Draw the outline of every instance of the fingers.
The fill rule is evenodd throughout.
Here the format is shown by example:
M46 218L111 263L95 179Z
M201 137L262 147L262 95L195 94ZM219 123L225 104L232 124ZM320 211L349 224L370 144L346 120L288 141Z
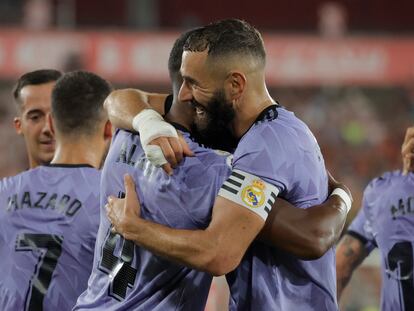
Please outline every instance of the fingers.
M183 158L183 149L179 139L175 138L168 138L168 141L174 153L175 159L178 165L182 160Z
M143 146L144 151L147 158L154 166L159 167L169 162L165 159L162 149L159 145L146 145L148 146Z
M112 205L115 199L116 199L113 195L109 195L111 196L108 196L107 200L108 204L105 204L107 205L105 206Z
M401 152L403 161L403 174L405 175L409 172L410 172L414 171L414 127L411 127L406 130L405 138L403 144L401 148Z
M404 143L410 139L410 138L414 137L414 126L410 127L406 130L406 132L404 142Z
M135 184L134 180L132 178L129 174L125 174L124 176L124 180L125 192L126 196L125 198L128 202L128 196L135 195L136 195Z
M105 206L106 214L108 218L112 224L115 222L115 216L112 209L113 206L112 206L110 202L109 204L109 199L108 197L108 202Z
M194 154L183 137L181 136L180 135L178 139L183 151L183 155L186 156L190 156L190 157L194 156Z
M184 138L180 135L178 138L174 137L160 137L153 140L147 146L146 155L152 164L156 166L161 166L168 175L172 175L172 169L176 167L183 159L184 156L194 156L194 155ZM160 148L155 150L155 147Z
M409 173L410 172L414 172L414 154L410 153L412 154L406 154L403 158L403 175L405 175Z
M413 154L414 144L414 137L411 137L404 141L404 142L401 149L402 155L403 156L410 154Z
M163 170L170 176L174 175L173 174L173 169L169 163L162 165Z
M132 207L136 207L136 206L140 207L139 204L138 195L136 191L136 187L135 183L133 179L129 174L125 174L124 176L125 194L125 203L127 208L131 206Z
M173 168L177 166L178 163L173 148L170 143L168 138L164 137L160 137L151 141L150 145L157 145L160 147L165 158L168 162Z

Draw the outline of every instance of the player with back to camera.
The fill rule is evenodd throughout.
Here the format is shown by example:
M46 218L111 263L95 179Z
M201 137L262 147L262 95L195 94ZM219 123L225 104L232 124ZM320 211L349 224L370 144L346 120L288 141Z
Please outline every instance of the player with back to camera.
M100 167L111 137L111 127L102 103L111 90L110 85L103 79L91 73L79 71L66 74L59 79L53 89L51 115L48 120L50 129L56 136L56 151L50 165L40 166L17 175L0 181L0 223L0 252L2 258L0 285L0 310L71 310L80 294L87 286L87 281L91 271L95 241L99 223L99 203Z

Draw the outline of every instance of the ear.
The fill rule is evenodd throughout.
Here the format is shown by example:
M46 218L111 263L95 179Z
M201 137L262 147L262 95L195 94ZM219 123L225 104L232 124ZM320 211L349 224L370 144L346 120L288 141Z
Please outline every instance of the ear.
M21 126L22 128L21 118L19 117L15 117L13 121L14 127L17 133L17 134L22 135L22 130Z
M227 79L227 85L230 91L229 93L231 98L231 100L236 100L240 98L244 91L246 87L247 78L246 77L242 72L236 71L232 71L229 75Z
M54 136L55 134L54 125L52 116L49 112L47 115L47 120L50 130L51 131Z
M112 129L112 125L110 121L108 120L107 120L104 126L104 139L106 140L110 140L112 137L113 133Z

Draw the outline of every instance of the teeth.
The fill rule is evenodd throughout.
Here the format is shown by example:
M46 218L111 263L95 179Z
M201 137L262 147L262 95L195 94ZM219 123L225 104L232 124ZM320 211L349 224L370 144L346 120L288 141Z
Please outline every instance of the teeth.
M195 107L196 114L201 115L205 113L205 110L199 107Z

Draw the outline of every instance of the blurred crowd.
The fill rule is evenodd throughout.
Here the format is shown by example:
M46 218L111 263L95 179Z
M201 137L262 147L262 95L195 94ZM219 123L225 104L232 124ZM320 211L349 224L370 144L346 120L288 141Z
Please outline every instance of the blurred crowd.
M327 88L294 88L272 89L271 93L278 102L292 111L309 125L316 137L322 149L327 167L335 177L345 182L352 190L355 202L350 221L359 209L362 193L369 180L387 170L397 169L401 166L400 147L404 137L405 129L413 123L414 117L414 99L409 88L395 88L391 87L377 88L325 87ZM3 82L0 86L0 176L12 175L27 168L27 161L22 139L15 134L12 121L15 113L15 109L11 93L13 84Z
M330 87L315 89L290 89L274 90L273 95L285 106L296 113L303 120L307 123L315 135L320 145L325 158L327 167L335 177L345 182L351 189L354 196L354 207L349 221L353 218L359 208L363 191L369 181L383 172L400 168L401 164L400 150L406 128L412 124L414 119L414 101L407 90L403 88L340 88Z

